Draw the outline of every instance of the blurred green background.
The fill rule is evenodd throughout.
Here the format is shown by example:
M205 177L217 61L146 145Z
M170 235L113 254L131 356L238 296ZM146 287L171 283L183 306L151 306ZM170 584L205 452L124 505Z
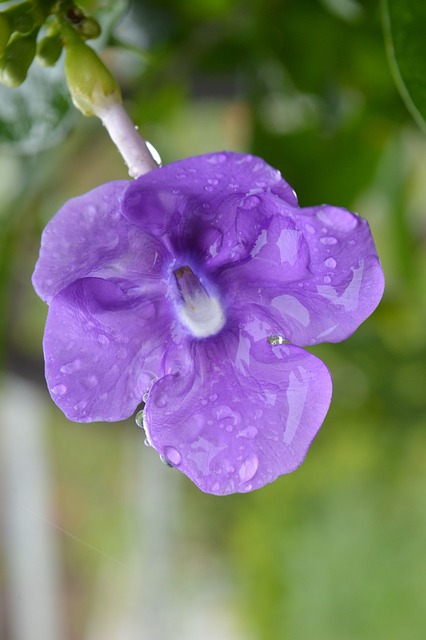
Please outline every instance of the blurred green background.
M41 230L64 201L109 180L128 177L124 165L100 123L73 111L61 82L61 69L33 71L20 90L0 89L0 252L1 340L4 370L0 416L0 637L5 640L181 640L401 640L426 638L426 139L409 116L397 92L385 56L379 3L362 0L146 0L131 3L89 0L80 4L93 10L104 26L103 57L120 81L128 110L145 137L157 147L165 163L193 154L225 149L255 153L277 168L296 190L302 207L327 202L357 211L370 222L388 283L383 303L371 318L347 342L312 349L328 364L334 379L334 402L302 468L255 493L218 498L200 493L185 477L161 464L134 423L78 425L67 422L52 403L44 384L41 346L46 308L31 289L30 277L37 257Z

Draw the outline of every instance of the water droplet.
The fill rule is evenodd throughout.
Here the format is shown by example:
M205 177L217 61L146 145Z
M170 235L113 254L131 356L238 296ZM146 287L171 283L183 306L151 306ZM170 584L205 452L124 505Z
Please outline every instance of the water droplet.
M61 373L67 374L71 374L79 370L81 366L81 360L77 359L63 365L60 369Z
M98 383L98 379L94 374L90 374L85 378L83 382L84 386L89 389L93 389Z
M329 284L331 282L331 278L329 276L325 276L323 279L323 280L325 284Z
M262 201L259 197L255 195L251 195L251 196L246 197L242 204L243 207L249 209L255 208L259 206L260 205Z
M202 208L208 209L210 208L210 204L205 202L202 206L204 207Z
M218 399L216 398L218 397L216 393L214 393L210 395L210 400L213 402Z
M251 452L243 462L240 467L239 472L240 479L245 482L246 482L252 479L256 473L259 465L259 461L257 455Z
M226 420L226 426L230 425L235 426L241 422L241 416L239 412L233 411L230 407L223 405L219 405L216 410L216 416L218 420L222 421ZM228 421L231 420L231 422Z
M151 447L151 445L147 437L144 440L144 445L147 447Z
M204 187L204 191L205 190L209 192L213 191L215 189L210 185L205 185Z
M320 239L320 242L325 245L334 245L337 243L337 239L335 237L331 236L325 236Z
M327 268L333 269L336 267L337 263L335 259L330 257L331 258L327 258L324 263Z
M174 466L178 466L181 462L182 458L181 455L177 449L171 446L166 446L164 449L164 456L168 462L169 462Z
M110 339L104 334L99 334L97 339L100 344L105 346L109 344L110 343Z
M226 155L222 153L218 153L210 156L207 160L209 163L216 164L220 164L225 162L226 160Z
M144 412L145 411L142 410L138 411L135 417L135 421L138 427L144 428Z
M164 456L160 454L159 456L162 463L168 467L171 468L173 468L173 466Z
M183 172L179 172L181 173L177 173L176 176L179 179L185 179L187 176L187 174Z
M117 356L119 359L123 359L126 358L128 353L126 349L122 347L120 348L119 348L117 352Z
M156 406L162 408L166 406L167 402L167 396L163 394L157 393L157 395L155 398L155 402Z
M252 439L253 438L258 434L258 431L256 427L250 425L238 434L240 437L244 437Z
M145 402L146 403L149 397L149 392L146 392L143 396L142 398L144 403Z
M252 484L249 483L244 486L244 491L248 491L247 492L251 491L253 487Z
M67 390L67 387L63 384L59 384L51 388L51 392L56 395L60 395L61 396L65 394Z
M217 179L208 179L208 183L212 185L217 185L219 184L219 180Z
M204 397L201 401L201 403L204 407L205 406L207 405L207 401Z
M312 235L316 233L315 227L310 224L307 224L306 227L306 231L307 229L308 233L312 234Z
M85 413L84 410L85 410L88 404L88 402L84 400L83 400L74 405L74 410L81 412L84 416Z
M217 482L215 482L212 487L212 491L216 492L219 491L220 487L220 484Z
M226 431L230 433L233 431L233 427L232 425L228 425L226 428Z

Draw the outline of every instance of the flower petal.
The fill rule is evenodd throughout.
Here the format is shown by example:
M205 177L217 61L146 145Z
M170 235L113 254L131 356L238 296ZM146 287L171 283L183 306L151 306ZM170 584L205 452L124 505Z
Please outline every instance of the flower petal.
M107 278L125 278L139 283L143 275L153 283L161 272L166 253L162 244L132 225L121 215L119 203L128 181L116 181L101 186L83 195L68 201L47 225L42 236L40 255L33 277L33 284L36 291L43 300L48 302L62 289L80 278L88 276Z
M252 156L226 152L190 158L167 165L156 171L142 176L128 186L123 198L122 209L123 215L132 223L153 236L162 237L164 242L178 259L183 254L185 260L192 257L192 261L205 263L207 268L239 260L248 256L266 222L270 220L272 214L265 205L263 196L272 193L290 208L298 205L293 191L277 171L258 158Z
M281 217L275 216L266 230L262 233L249 261L230 266L219 274L217 286L227 293L228 306L253 304L272 320L283 337L297 345L309 345L326 341L337 342L348 337L376 308L383 294L384 278L368 223L345 209L325 205L320 207L292 210L286 206Z
M241 332L238 340L233 331L223 331L215 340L199 341L193 345L194 368L182 367L157 381L152 387L145 410L145 427L150 444L174 466L190 477L203 491L219 495L256 489L293 470L301 464L326 415L331 399L331 378L325 365L314 356L293 345L271 346L266 339L254 343L248 333Z
M131 415L156 377L162 374L161 361L167 346L169 326L168 312L162 298L148 300L135 296L131 290L126 292L113 282L95 278L88 278L74 282L52 299L48 314L44 340L44 348L47 383L53 399L69 419L80 422L121 420Z

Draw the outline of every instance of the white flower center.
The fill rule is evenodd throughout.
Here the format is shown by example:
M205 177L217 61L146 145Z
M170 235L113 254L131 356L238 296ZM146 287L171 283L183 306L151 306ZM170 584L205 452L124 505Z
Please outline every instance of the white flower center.
M194 337L201 338L205 338L216 334L223 328L226 319L220 301L215 297L209 295L193 272L187 265L174 271L178 289L182 299L182 303L178 307L178 314L181 321L191 332Z

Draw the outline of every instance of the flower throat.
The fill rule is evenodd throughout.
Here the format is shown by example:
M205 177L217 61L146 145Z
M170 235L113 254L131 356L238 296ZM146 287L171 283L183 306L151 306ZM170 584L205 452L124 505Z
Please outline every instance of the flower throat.
M187 327L195 338L205 338L216 334L222 329L225 323L225 316L220 301L215 297L210 296L197 277L189 266L183 266L173 272L181 300L177 308L179 319Z

